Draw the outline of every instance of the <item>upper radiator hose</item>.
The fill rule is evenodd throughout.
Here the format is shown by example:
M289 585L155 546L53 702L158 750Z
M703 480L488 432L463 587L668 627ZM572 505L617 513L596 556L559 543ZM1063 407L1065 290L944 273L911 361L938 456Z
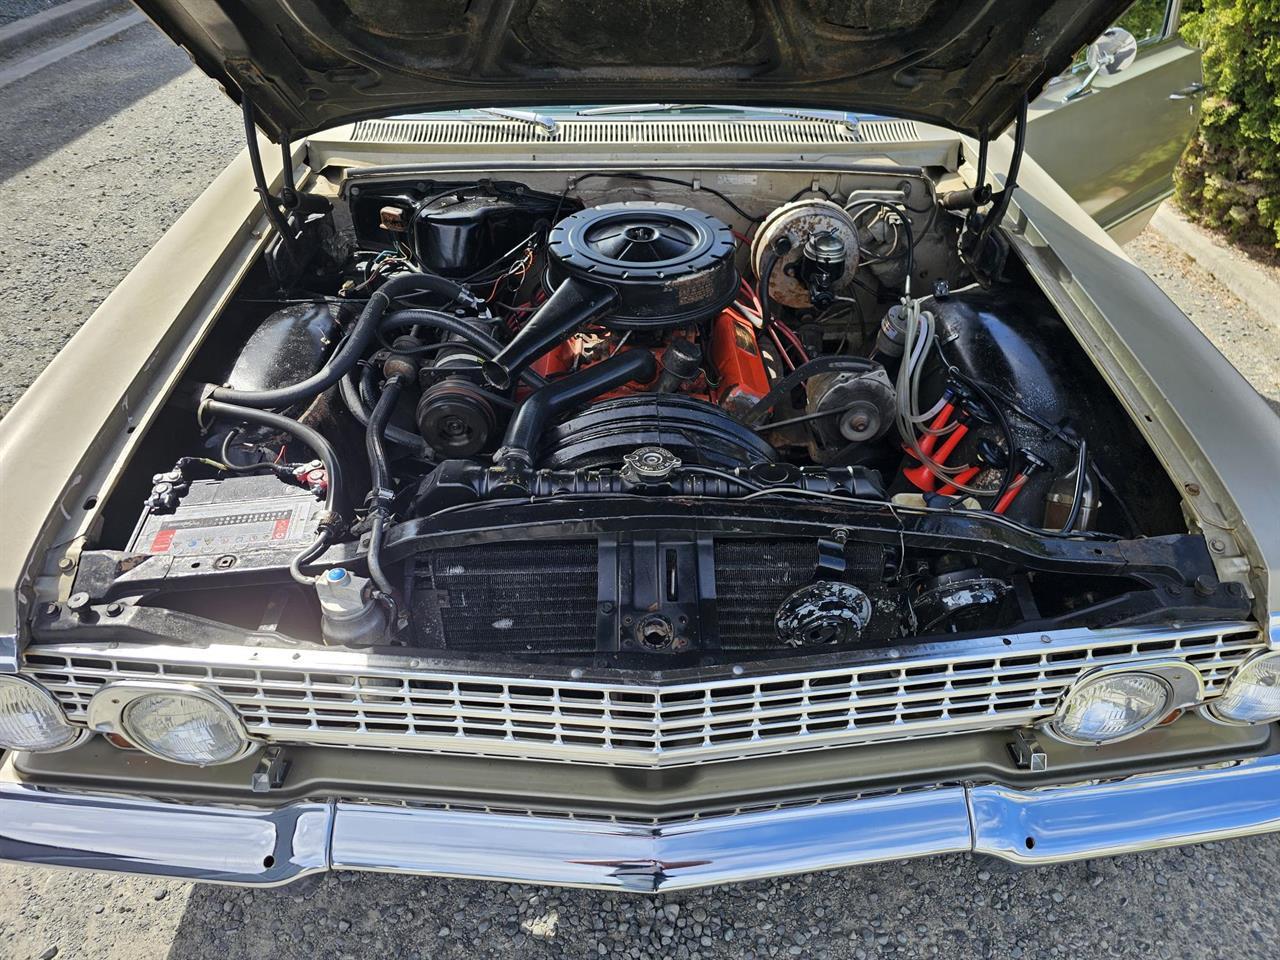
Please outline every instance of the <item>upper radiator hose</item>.
M651 351L642 348L622 352L534 391L517 410L508 427L502 445L494 455L494 463L499 466L514 468L533 466L535 447L553 417L590 400L603 393L632 381L648 382L657 375L657 363Z
M561 284L523 326L513 339L492 359L484 362L482 372L488 383L499 390L507 390L529 365L583 326L600 320L612 310L618 299L616 291L611 287L571 277Z

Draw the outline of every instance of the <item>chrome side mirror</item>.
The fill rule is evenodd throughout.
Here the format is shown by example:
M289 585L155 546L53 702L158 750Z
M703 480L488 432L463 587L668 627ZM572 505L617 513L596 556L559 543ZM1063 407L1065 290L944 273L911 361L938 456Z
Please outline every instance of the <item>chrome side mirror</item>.
M1077 87L1067 94L1065 99L1069 101L1080 97L1091 91L1093 82L1099 74L1114 75L1131 66L1137 56L1138 46L1135 37L1123 28L1114 26L1109 28L1088 47L1085 59L1090 71Z
M1100 71L1109 75L1117 73L1129 67L1134 61L1137 55L1137 41L1130 32L1120 27L1110 27L1087 50L1086 60L1092 72Z

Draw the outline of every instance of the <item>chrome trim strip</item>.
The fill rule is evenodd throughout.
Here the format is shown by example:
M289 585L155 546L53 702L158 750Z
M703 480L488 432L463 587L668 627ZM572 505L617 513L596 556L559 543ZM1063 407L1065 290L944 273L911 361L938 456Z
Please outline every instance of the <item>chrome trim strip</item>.
M545 883L573 886L605 887L637 892L671 891L970 849L970 834L964 788L954 787L666 825L657 828L518 816L431 811L425 826L421 810L338 803L332 847L332 868L388 871L477 879ZM387 866L393 849L395 866Z
M332 828L332 804L300 803L273 810L191 805L137 798L88 795L32 787L18 782L0 783L0 859L38 865L109 871L243 885L279 885L329 868L328 843Z
M534 676L523 671L472 673L425 665L419 659L346 650L217 645L202 648L161 644L41 644L26 651L23 670L60 698L72 722L84 723L88 701L106 682L175 681L213 690L239 711L252 738L273 742L527 758L631 767L669 767L868 742L1031 726L1051 718L1064 691L1086 672L1109 665L1186 661L1200 673L1207 698L1216 696L1240 662L1266 645L1255 623L1226 622L1180 627L1148 627L1025 633L850 652L840 666L788 671L762 664L735 676L697 681L633 682Z
M0 859L32 865L75 867L250 885L278 884L324 869L354 869L651 892L683 889L918 856L969 851L1024 864L1045 864L1280 831L1280 755L1238 763L1068 786L1022 789L993 785L929 789L647 827L594 821L341 802L304 802L270 810L196 805L45 790L14 781L10 765L0 778Z
M973 850L1020 864L1047 864L1234 838L1280 830L1280 757L1271 756L1261 760L1214 768L1138 776L1121 781L1021 790L992 785L971 787L969 799L974 825Z

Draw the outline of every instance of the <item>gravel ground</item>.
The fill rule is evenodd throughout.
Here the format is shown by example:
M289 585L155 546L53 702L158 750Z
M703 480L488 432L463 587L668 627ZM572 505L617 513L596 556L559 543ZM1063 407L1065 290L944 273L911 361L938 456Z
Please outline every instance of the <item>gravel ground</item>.
M42 12L60 4L65 0L0 0L0 26Z
M277 890L253 891L0 866L0 958L119 958L123 960L263 958L625 957L1003 957L1263 958L1277 955L1280 838L1270 837L1022 872L959 856L820 874L679 896L645 897L378 875L332 875ZM8 216L0 254L9 268L0 275L0 412L13 402L110 289L240 147L236 113L208 80L187 71L181 54L144 26L60 64L56 97L47 75L34 76L0 95L0 203ZM1160 238L1144 234L1130 251L1280 409L1279 336ZM47 124L31 127L30 116L46 116Z

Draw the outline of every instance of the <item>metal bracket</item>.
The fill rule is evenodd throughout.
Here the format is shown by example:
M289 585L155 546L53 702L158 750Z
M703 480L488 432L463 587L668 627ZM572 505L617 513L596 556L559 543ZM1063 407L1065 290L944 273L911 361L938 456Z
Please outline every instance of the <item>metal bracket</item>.
M1047 756L1035 735L1034 731L1027 729L1020 729L1015 732L1013 741L1008 744L1009 751L1015 764L1018 768L1032 772L1045 772L1048 768Z
M818 538L817 543L817 550L818 556L814 576L815 580L841 579L847 568L847 563L845 555L845 541L847 537L847 532L842 539L836 539Z
M24 645L19 643L19 637L15 634L0 634L0 674L10 674L18 672L21 652Z
M1066 94L1064 98L1064 102L1071 102L1089 94L1094 92L1092 85L1100 71L1101 67L1093 67L1078 85Z
M253 793L266 793L273 789L278 789L283 786L291 764L284 754L282 747L269 747L263 753L250 778L250 785Z

